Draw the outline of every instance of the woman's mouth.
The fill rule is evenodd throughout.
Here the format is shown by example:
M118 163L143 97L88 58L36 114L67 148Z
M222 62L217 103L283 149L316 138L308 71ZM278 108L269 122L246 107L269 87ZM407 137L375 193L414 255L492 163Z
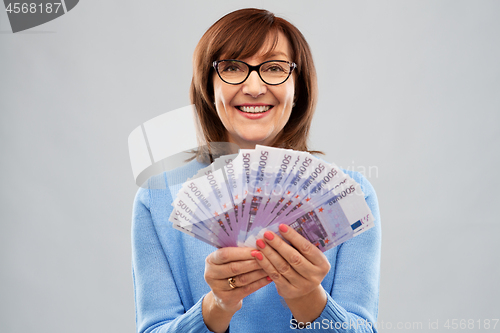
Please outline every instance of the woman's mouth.
M270 108L271 110L272 106L268 105L264 106L237 106L236 108L243 112L248 113L256 114L257 113L262 113L267 112Z

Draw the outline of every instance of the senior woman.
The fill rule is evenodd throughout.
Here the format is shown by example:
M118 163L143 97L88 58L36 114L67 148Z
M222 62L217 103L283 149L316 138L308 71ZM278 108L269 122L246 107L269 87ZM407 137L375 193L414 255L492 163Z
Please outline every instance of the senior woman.
M148 187L139 189L135 200L133 216L133 274L135 292L137 331L144 332L284 332L305 327L315 331L362 332L375 332L378 307L380 252L380 217L375 192L367 180L355 172L346 172L361 185L367 202L376 220L374 228L324 253L291 228L280 226L281 238L269 231L257 242L255 248L225 248L217 249L173 229L167 220L172 210L171 204L179 187L166 184L170 191L157 189L173 178L180 183L208 165L205 150L199 148L197 158L182 167L150 179ZM302 34L293 25L265 10L243 9L226 15L209 28L196 47L193 60L194 70L190 94L201 124L203 139L207 142L230 142L242 148L255 148L255 144L306 151L308 134L316 102L316 75L309 47Z

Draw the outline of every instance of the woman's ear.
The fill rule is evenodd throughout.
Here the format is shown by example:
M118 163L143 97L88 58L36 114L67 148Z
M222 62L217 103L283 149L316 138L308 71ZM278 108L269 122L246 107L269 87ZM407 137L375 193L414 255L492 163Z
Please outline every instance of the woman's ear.
M293 102L296 103L298 99L300 92L298 80L296 80L294 90L294 98Z
M299 95L297 91L296 90L294 95L293 102L293 106L295 106L298 100Z

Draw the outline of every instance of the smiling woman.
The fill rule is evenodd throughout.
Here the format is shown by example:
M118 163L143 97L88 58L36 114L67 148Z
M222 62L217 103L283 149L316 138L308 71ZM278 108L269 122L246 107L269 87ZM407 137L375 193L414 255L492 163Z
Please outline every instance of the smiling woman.
M133 222L133 266L138 332L269 332L283 332L306 327L320 331L326 327L339 328L337 332L374 332L377 318L380 260L380 222L374 228L323 253L293 229L281 224L279 228L280 237L268 230L256 242L255 247L228 247L217 250L170 227L168 219L172 211L173 195L167 190L174 185L164 183L170 179L178 183L186 180L208 165L204 149L199 147L196 158L185 166L148 180L151 187L140 189L136 197ZM316 75L309 47L303 36L293 25L265 10L243 9L226 15L209 28L196 47L193 60L193 76L190 94L201 124L200 142L228 142L243 148L255 148L256 144L312 152L308 150L307 141L317 96ZM345 171L360 184L376 222L380 221L376 195L369 182L358 173Z
M284 34L279 32L277 42L272 53L268 52L272 47L270 38L267 42L254 56L243 59L239 70L244 80L235 80L240 84L228 84L222 79L234 76L235 68L228 74L224 75L229 70L223 67L222 76L220 63L218 63L217 73L213 77L214 97L217 113L226 131L226 141L237 144L241 148L254 148L256 144L267 145L273 145L276 137L281 132L288 121L292 112L293 102L295 94L295 82L294 75L288 75L292 72L290 44ZM278 77L279 84L270 85L264 82L262 76L271 79L275 77L270 72ZM259 66L259 70L250 72L246 63L252 66ZM268 67L270 63L273 67Z
M278 147L308 151L307 140L317 98L317 80L311 53L307 42L299 30L287 21L266 11L255 9L246 9L233 12L223 17L207 30L196 47L193 59L193 78L191 86L191 101L196 107L206 142L232 142L240 144L240 148L251 147L258 143ZM266 81L266 67L256 71L246 70L247 79L239 84L228 84L219 70L221 60L239 60L254 66L270 60L286 61L280 64L281 70L286 71L286 78L278 84ZM267 106L271 108L261 115L250 114L253 110L244 107L265 107L258 112L264 111ZM214 62L219 63L219 67L213 68ZM277 67L267 68L268 73ZM286 65L287 62L295 65Z

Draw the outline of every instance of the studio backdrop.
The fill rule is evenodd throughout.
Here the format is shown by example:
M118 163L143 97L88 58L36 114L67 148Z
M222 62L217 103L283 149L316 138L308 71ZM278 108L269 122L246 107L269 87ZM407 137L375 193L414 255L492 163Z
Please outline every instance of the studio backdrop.
M189 106L192 54L198 41L209 26L225 14L239 8L254 7L267 9L297 25L311 46L318 75L319 97L310 137L309 148L325 152L324 159L345 169L361 172L373 184L379 199L382 228L382 259L378 326L380 332L393 331L444 332L455 328L476 332L499 330L500 226L498 217L500 145L500 2L494 0L468 1L437 0L383 1L72 1L66 0L58 15L40 17L40 23L27 28L7 10L8 0L0 10L0 172L2 185L0 207L0 332L135 332L135 316L131 264L131 205L138 189L129 156L128 139L134 129L167 112ZM47 10L47 1L34 1L37 10Z

